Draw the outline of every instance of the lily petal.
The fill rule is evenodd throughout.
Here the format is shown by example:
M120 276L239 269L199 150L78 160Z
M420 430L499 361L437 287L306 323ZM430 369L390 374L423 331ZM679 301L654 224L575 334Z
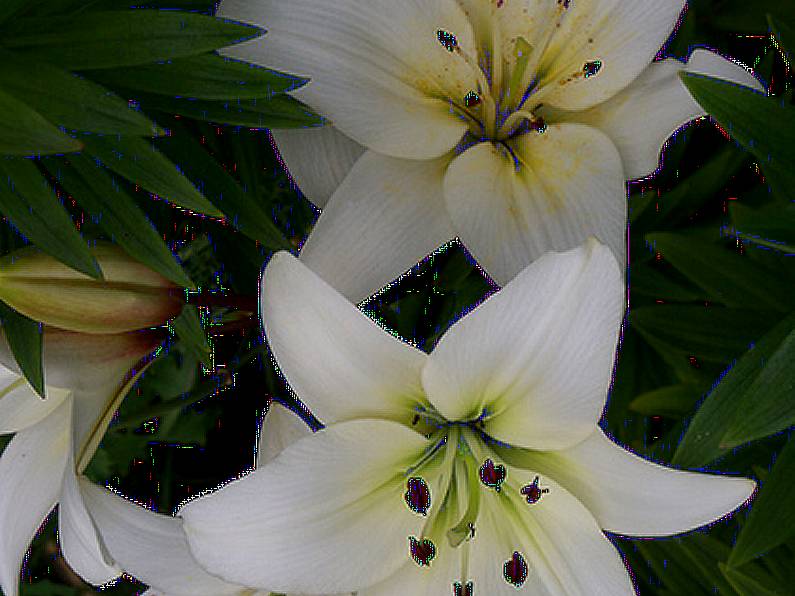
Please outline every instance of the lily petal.
M691 72L722 79L764 92L764 87L747 69L711 51L696 49L686 65L673 58L653 63L634 81L624 90L609 100L584 112L568 114L566 118L593 126L603 131L613 140L621 155L627 179L638 179L649 175L658 168L661 149L668 138L683 125L707 113L694 99L678 77L680 72Z
M109 561L94 524L86 508L74 470L74 459L71 455L65 472L58 508L58 526L59 540L64 557L68 564L81 578L94 585L102 585L110 582L121 575L121 570Z
M16 432L34 425L49 415L70 395L71 391L46 386L46 399L41 399L23 377L0 364L0 434L7 434ZM0 344L5 343L0 336ZM0 345L0 352L4 347Z
M311 82L291 94L331 121L336 128L365 147L396 157L423 159L439 157L454 147L468 127L451 109L444 97L463 97L478 85L476 78L468 64L449 53L438 41L437 32L441 29L453 32L461 46L473 52L473 34L465 15L454 0L441 0L431 3L399 3L383 0L362 3L355 0L341 0L332 3L313 0L291 0L288 4L277 0L228 0L221 5L219 16L261 25L268 29L267 35L223 50L225 55L308 78Z
M612 441L598 428L592 435L580 444L560 452L540 454L536 457L538 471L548 474L574 494L594 515L603 529L629 536L665 536L688 531L712 522L730 513L749 499L755 489L755 483L749 479L680 471L658 465L638 457Z
M279 402L272 401L262 422L258 441L256 467L261 467L274 459L286 448L298 440L313 435L312 431L306 423L295 413Z
M152 512L85 479L80 477L80 487L95 523L111 556L128 573L159 591L174 596L218 596L241 593L242 588L219 579L204 571L190 554L181 519Z
M354 591L383 580L398 569L405 561L409 536L416 536L426 519L411 511L404 502L405 472L423 453L428 444L427 439L402 425L387 421L363 420L333 425L293 444L267 466L208 495L187 503L179 513L184 519L190 548L203 567L229 581L280 592L321 593Z
M353 302L359 302L399 276L441 245L451 240L454 234L442 197L442 183L449 158L430 161L414 161L391 158L368 151L356 164L323 211L301 252L301 260Z
M297 259L287 252L275 254L264 272L261 291L263 325L270 345L280 369L296 394L323 423L328 424L354 418L383 418L410 422L415 404L424 401L420 379L420 371L427 357L421 352L387 333Z
M365 150L362 146L345 136L331 125L315 128L276 130L270 131L284 165L294 182L300 189L304 196L319 208L323 208Z
M550 253L537 260L504 288L454 325L442 338L430 356L421 378L431 404L448 420L472 420L482 417L487 434L512 445L544 450L568 448L589 436L600 417L611 380L612 366L625 303L622 276L609 249L592 240L585 245L566 253Z
M475 584L475 594L479 586L488 588L488 593L508 596L518 590L506 581L503 574L504 562L511 560L514 552L520 553L527 564L528 575L519 593L535 594L591 596L634 596L635 592L629 575L617 550L604 535L591 514L575 497L549 479L544 485L550 492L537 503L529 505L519 493L521 484L512 483L503 490L512 491L510 495L487 494L482 504L481 519L472 547L470 572ZM533 477L527 473L524 480L532 483Z
M567 250L580 245L591 235L610 247L623 267L626 262L626 187L621 159L615 147L605 133L580 124L563 123L549 126L546 132L522 135L513 147L516 159L501 147L490 143L482 143L466 151L451 163L444 182L444 196L456 231L464 244L497 284L504 285L526 266L546 252Z
M571 110L584 110L608 99L629 85L652 61L674 29L685 6L685 0L579 0L571 3L541 62L539 88L544 104ZM586 65L597 61L601 65L594 76L586 76Z
M65 399L54 412L39 423L16 434L0 457L0 535L4 536L0 544L0 587L6 596L17 596L20 572L24 557L36 532L57 501L68 460L70 441L71 399Z

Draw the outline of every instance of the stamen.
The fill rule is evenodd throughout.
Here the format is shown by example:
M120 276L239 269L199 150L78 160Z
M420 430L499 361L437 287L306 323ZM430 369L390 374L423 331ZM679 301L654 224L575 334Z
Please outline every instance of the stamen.
M425 480L419 477L412 477L407 482L407 489L404 497L406 502L410 509L416 513L426 516L431 504L431 496L429 488Z
M583 68L583 73L586 79L596 75L601 71L603 64L600 60L595 60L586 63Z
M498 134L498 138L503 139L510 137L517 125L526 120L530 122L531 130L535 130L542 133L546 131L546 124L543 118L537 117L531 112L524 110L517 110L508 117L500 128Z
M458 524L447 532L448 540L453 549L460 546L464 541L474 539L476 530L475 525L479 515L480 505L480 489L476 469L476 463L468 447L465 443L466 452L463 459L456 460L456 472L466 475L466 493L468 497L467 509Z
M441 29L437 30L437 37L442 46L444 46L448 51L453 52L458 46L458 42L456 36L448 31Z
M516 39L514 50L516 57L516 61L506 94L506 99L510 100L519 92L532 52L532 47L526 39L520 36Z
M453 590L454 596L473 596L474 592L473 583L474 582L468 581L464 587L460 582L455 582L453 585Z
M475 91L470 91L464 98L464 102L467 108L471 108L479 106L482 102L480 97Z
M506 477L506 471L505 466L501 464L497 465L490 459L486 459L484 463L480 468L479 472L481 481L487 486L494 489L498 492L500 491L500 487Z
M539 502L544 494L547 494L551 491L547 488L542 489L539 485L539 478L537 475L532 483L522 488L520 492L526 497L527 503L532 504Z
M518 588L524 584L528 576L528 567L523 555L516 551L515 551L511 559L505 562L503 568L504 579L510 584Z
M419 566L430 566L431 561L435 558L436 552L436 548L432 541L428 539L419 540L413 536L409 536L411 556Z

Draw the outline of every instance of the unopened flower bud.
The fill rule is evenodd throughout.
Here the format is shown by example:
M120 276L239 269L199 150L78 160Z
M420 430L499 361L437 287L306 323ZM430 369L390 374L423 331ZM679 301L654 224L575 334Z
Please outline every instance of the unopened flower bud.
M70 268L50 256L31 247L18 250L0 260L0 299L27 317L54 327L82 333L118 333L161 325L178 314L184 303L184 297L180 288L164 277L132 258L117 246L108 244L98 244L92 251L103 272L104 279L97 280Z

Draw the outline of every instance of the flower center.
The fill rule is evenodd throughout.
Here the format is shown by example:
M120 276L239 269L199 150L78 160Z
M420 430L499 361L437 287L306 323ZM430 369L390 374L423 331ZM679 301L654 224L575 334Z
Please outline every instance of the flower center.
M440 551L445 551L445 556L460 556L459 577L450 579L453 596L474 596L475 583L469 575L469 560L472 542L477 539L479 524L486 523L481 511L486 499L497 498L497 506L503 509L498 517L508 520L514 515L517 507L527 507L536 505L549 490L542 487L538 476L531 482L523 486L508 481L510 472L505 465L490 457L489 439L482 429L483 423L490 414L485 410L477 419L460 422L449 422L435 411L422 408L423 417L436 429L430 433L428 450L406 472L406 488L403 498L410 510L427 518L420 536L408 536L409 555L420 569L431 568ZM507 544L501 571L505 581L518 589L527 581L529 566L518 545ZM425 478L438 478L433 492ZM486 519L495 520L493 513ZM502 530L497 535L507 535Z
M557 0L554 10L539 31L527 31L527 37L521 35L506 39L502 30L501 20L506 7L505 0L492 0L491 15L487 25L490 30L487 40L473 56L462 48L455 33L444 29L437 30L437 39L446 50L467 64L477 80L477 86L462 97L447 97L456 114L469 123L469 131L462 146L484 141L504 142L518 135L531 132L544 133L548 125L541 113L544 88L539 83L542 60L562 22L572 6L570 0ZM582 78L587 79L598 75L603 66L602 61L595 59L584 63L582 70L569 74L558 82L563 85Z

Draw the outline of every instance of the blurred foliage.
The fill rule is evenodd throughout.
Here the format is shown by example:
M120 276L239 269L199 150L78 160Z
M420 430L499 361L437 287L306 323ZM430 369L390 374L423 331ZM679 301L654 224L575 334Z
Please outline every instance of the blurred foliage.
M101 273L85 247L97 238L111 239L158 272L192 290L184 313L170 325L172 339L124 402L86 474L111 486L168 514L183 500L253 466L258 421L272 398L290 403L292 398L275 371L259 330L256 293L260 270L272 250L296 248L312 226L317 212L290 187L263 128L308 125L318 119L284 93L304 81L228 60L211 51L259 32L212 19L213 3L205 0L142 0L130 11L130 0L7 0L0 9L0 118L6 131L0 150L0 209L8 220L0 226L0 255L31 241L77 269L95 277ZM664 166L654 178L630 185L630 311L603 427L617 440L646 457L676 466L756 477L761 486L748 517L744 511L706 530L667 540L614 539L633 570L640 595L758 596L795 594L795 548L793 446L788 437L794 419L793 339L795 331L795 214L792 203L793 134L792 80L788 60L795 27L795 3L778 0L690 0L690 8L666 53L685 58L695 46L709 46L749 64L772 89L770 99L695 76L685 81L722 127L705 120L680 131L666 147ZM413 273L363 305L367 313L428 351L448 327L494 290L461 247L453 243L418 265ZM75 595L94 592L73 575L58 553L52 520L38 536L27 565L23 595ZM142 588L125 579L106 594L134 594Z

